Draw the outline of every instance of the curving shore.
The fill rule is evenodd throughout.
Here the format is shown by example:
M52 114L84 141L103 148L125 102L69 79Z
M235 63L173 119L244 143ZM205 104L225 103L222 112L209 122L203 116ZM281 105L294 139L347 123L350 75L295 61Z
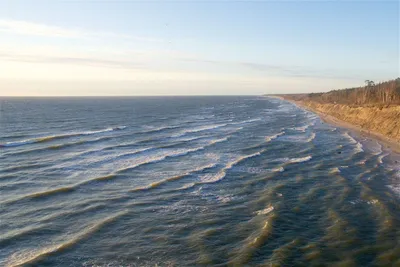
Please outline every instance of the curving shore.
M286 96L282 95L277 97L295 104L301 107L309 110L317 114L326 122L336 126L353 130L361 135L365 135L378 140L393 151L399 153L400 153L400 106L396 105L384 107L369 106L357 107L352 107L348 105L338 104L319 103L312 101L297 100L290 96Z

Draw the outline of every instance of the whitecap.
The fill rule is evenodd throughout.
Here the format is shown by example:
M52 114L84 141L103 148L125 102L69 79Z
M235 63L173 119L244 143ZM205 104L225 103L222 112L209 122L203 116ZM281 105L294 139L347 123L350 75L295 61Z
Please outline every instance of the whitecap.
M315 139L316 135L316 133L314 132L312 132L310 137L306 140L307 143L310 142Z
M329 171L329 173L333 174L338 173L340 173L341 172L339 168L337 167L333 167L335 168L331 168Z
M350 141L350 143L354 144L359 143L351 136L350 136L348 132L346 132L342 135Z
M302 126L290 128L289 129L298 131L303 132L304 132L312 125L306 125Z
M301 158L290 158L288 161L288 163L300 163L308 161L312 159L312 156L308 155L310 156L306 156Z
M274 209L274 207L273 206L269 206L266 208L255 212L255 214L260 215L265 215L273 211Z
M378 158L378 162L381 164L383 164L383 159L390 154L382 154L384 155L380 155Z
M363 147L363 145L359 142L356 143L355 152L358 153L364 152Z
M249 158L254 157L261 155L265 150L262 150L262 151L251 154L238 157L238 158L227 163L224 168L222 168L219 172L212 174L207 174L203 175L200 177L201 183L212 183L217 182L223 179L226 175L227 170L231 169L234 166L240 162L244 160Z
M44 142L56 139L79 136L91 135L108 132L119 130L122 130L126 128L126 126L120 126L118 127L108 128L100 130L92 131L74 132L62 134L45 136L17 141L13 141L2 144L0 144L0 147L13 147L25 145L29 144L38 143Z
M280 136L285 134L285 132L283 131L281 132L280 132L276 134L269 136L265 137L266 142L269 142L279 137Z
M179 137L185 135L189 133L194 133L199 132L216 129L222 127L229 125L227 124L216 124L212 125L208 125L196 127L191 129L187 129L182 131L179 133L172 136L173 137Z

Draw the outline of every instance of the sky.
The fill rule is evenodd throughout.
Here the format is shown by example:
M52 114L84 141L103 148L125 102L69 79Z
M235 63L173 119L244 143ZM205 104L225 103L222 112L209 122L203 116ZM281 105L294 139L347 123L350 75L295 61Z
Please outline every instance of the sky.
M97 95L108 96L131 95L251 95L285 93L317 92L363 85L366 79L377 82L399 77L399 1L233 1L99 1L56 1L37 1L0 0L0 96L88 96Z

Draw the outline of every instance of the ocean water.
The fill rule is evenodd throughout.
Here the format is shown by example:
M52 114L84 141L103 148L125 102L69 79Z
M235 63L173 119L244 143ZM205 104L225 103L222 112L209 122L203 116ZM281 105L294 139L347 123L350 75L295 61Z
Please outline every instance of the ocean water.
M273 97L237 97L39 98L0 98L0 266L333 266L400 266L400 169L398 156L377 142L322 122L316 115Z

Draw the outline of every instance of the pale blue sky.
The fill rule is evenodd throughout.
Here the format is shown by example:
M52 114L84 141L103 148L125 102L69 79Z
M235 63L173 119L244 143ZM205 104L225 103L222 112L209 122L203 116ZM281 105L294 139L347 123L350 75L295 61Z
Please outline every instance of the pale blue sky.
M221 1L151 1L15 1L2 0L0 4L0 95L107 95L252 94L323 91L362 84L367 79L378 81L396 78L399 74L399 1Z

